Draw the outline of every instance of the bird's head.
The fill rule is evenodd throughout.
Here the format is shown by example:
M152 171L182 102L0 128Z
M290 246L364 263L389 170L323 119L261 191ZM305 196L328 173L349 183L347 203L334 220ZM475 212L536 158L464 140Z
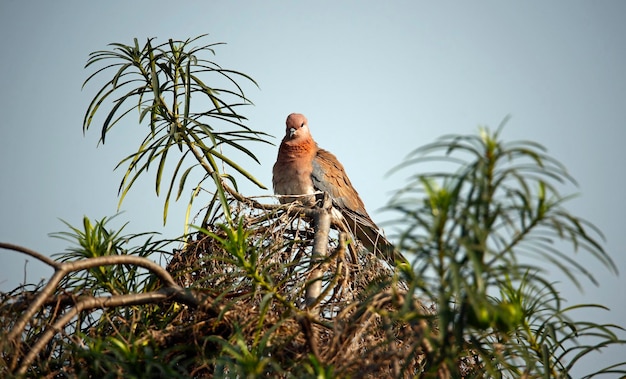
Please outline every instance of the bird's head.
M308 126L308 121L304 115L297 113L292 113L287 117L286 124L286 131L285 140L299 140L305 138L310 138L310 132Z

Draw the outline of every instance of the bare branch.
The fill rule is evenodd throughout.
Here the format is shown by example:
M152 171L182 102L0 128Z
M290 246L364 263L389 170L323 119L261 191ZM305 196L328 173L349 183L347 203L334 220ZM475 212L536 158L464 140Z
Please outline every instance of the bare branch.
M316 208L315 227L311 265L314 266L318 265L318 262L325 260L328 255L328 242L331 223L331 214L330 210L332 206L331 200L327 193L323 193L323 198L322 205ZM316 268L312 268L309 277L305 298L305 304L308 308L312 308L321 300L320 298L324 268L319 266Z
M8 243L0 242L0 248L10 250L12 250L23 253L39 260L43 262L52 267L57 268L60 266L60 263L55 261L50 258L39 253L35 251L21 246Z
M285 210L293 214L303 214L309 217L313 218L317 217L317 209L301 206L297 206L297 202L286 204L264 204L243 195L233 189L224 182L222 183L224 189L235 199L240 202L251 206L252 208L264 210ZM309 194L305 195L294 195L284 196L289 198L307 197L312 196ZM279 198L282 196L280 195L275 195L271 197ZM320 195L323 193L318 191L314 195Z

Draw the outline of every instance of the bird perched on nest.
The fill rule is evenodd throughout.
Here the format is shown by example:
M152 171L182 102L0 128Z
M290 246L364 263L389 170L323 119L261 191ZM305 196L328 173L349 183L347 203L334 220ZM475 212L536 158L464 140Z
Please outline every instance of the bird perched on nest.
M302 195L313 194L318 191L326 192L332 201L332 213L333 221L348 231L370 251L383 256L388 262L392 263L396 260L406 263L406 260L380 232L378 228L366 211L363 202L352 185L342 165L332 153L318 147L311 135L306 117L302 114L292 113L286 119L286 133L280 145L277 160L273 168L273 184L275 195ZM315 195L309 197L285 196L278 198L282 204L298 200L304 204L311 206L315 204Z

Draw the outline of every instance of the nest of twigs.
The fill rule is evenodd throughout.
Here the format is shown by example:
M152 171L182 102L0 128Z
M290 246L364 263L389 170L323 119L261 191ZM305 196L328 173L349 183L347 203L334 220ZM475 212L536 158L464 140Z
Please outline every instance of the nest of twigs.
M333 366L334 375L354 377L412 377L421 372L428 347L423 336L435 329L427 320L433 312L414 298L408 306L426 317L419 323L401 323L392 316L399 308L407 306L407 290L390 265L355 244L347 247L344 234L331 229L326 256L314 258L312 243L317 229L313 218L297 211L296 205L293 209L278 208L266 209L239 202L233 208L233 219L241 220L241 226L246 232L245 259L256 267L251 268L225 248L220 239L229 239L227 233L219 226L222 215L213 217L205 226L210 233L198 232L183 249L175 252L166 268L182 287L189 287L205 294L213 313L203 320L194 309L185 309L176 320L192 335L187 339L201 345L209 332L231 341L235 337L254 342L256 335L264 336L269 346L267 354L286 368L311 356L321 364ZM316 302L307 305L305 298L314 271L320 273L321 291ZM206 367L206 374L211 375L211 369ZM266 284L259 284L259 275Z

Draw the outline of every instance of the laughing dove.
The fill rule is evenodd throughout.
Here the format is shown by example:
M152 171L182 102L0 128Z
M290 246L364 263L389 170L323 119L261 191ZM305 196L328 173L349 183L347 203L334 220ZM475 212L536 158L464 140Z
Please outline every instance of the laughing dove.
M298 200L307 205L315 205L315 196L306 197L291 197L283 195L302 195L313 194L317 191L322 191L328 194L332 202L332 215L334 223L347 230L370 251L382 256L386 261L392 263L396 260L406 262L405 258L395 250L392 244L381 234L380 230L368 214L361 199L351 183L342 165L333 154L318 147L311 135L307 120L303 114L293 113L286 118L286 134L279 148L277 160L273 168L273 185L275 194L284 196L278 198L282 204Z

